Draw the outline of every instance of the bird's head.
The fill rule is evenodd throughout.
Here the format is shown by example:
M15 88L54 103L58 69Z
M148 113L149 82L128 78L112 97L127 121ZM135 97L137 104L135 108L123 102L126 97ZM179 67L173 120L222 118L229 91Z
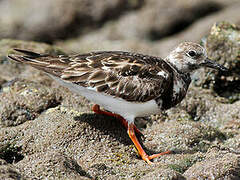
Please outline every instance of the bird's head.
M169 62L180 72L186 73L190 73L199 68L204 67L208 67L216 69L222 71L228 71L228 69L214 61L210 60L207 55L205 48L204 48L200 45L196 43L189 42L185 42L180 44L169 54L169 56L165 59Z

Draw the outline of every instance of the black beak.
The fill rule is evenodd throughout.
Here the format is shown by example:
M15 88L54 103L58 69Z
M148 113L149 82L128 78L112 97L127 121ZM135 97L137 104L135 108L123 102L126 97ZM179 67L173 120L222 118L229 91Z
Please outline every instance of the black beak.
M214 61L211 60L207 58L202 64L201 62L201 66L212 68L225 72L229 71L228 70L227 68L219 64Z

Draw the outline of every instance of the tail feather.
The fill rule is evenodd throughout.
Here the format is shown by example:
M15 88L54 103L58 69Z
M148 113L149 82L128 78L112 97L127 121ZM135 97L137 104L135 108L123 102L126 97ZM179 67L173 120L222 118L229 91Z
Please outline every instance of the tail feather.
M31 51L20 49L16 49L18 48L14 49L16 51L24 54L32 58L36 58L44 56L42 55Z
M60 76L62 70L65 68L66 64L64 63L58 63L58 66L53 66L52 64L57 58L58 57L54 57L47 54L39 54L31 51L19 49L14 49L14 50L23 54L24 55L16 54L9 54L8 57L13 60L19 62L31 65L37 69L44 71L50 74L52 74L56 76Z
M49 63L35 59L38 57L33 58L35 57L26 56L11 54L9 54L8 57L9 58L15 61L24 63L28 64L33 65L33 64L41 66L42 65L48 65Z

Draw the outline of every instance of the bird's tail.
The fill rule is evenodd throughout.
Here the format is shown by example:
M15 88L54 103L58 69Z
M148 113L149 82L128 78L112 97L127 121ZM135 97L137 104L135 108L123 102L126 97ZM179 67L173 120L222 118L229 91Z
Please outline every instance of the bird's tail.
M69 62L67 56L65 61L59 61L59 56L52 56L48 54L41 54L26 50L18 49L13 49L16 51L23 54L24 55L18 54L9 54L8 57L13 60L19 62L30 65L37 69L41 70L50 74L59 76L59 73L66 67Z
M23 54L25 55L13 54L9 54L8 57L13 60L19 62L25 63L28 64L32 64L32 65L36 64L40 65L41 64L47 64L41 59L50 55L44 54L39 54L31 51L19 49L14 49L14 50Z

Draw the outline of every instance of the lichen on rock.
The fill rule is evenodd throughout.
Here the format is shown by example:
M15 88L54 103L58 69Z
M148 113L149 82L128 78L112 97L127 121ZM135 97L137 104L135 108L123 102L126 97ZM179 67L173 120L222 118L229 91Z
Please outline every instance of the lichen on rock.
M205 45L209 58L214 60L228 68L229 72L224 74L221 72L217 72L213 70L207 69L205 71L207 75L203 78L201 86L205 87L212 88L214 92L215 92L221 96L228 98L230 103L232 103L240 99L240 28L236 25L225 22L220 22L215 24L214 24L206 40Z

